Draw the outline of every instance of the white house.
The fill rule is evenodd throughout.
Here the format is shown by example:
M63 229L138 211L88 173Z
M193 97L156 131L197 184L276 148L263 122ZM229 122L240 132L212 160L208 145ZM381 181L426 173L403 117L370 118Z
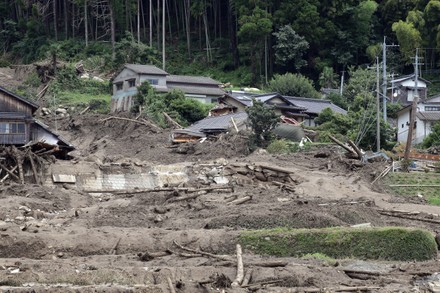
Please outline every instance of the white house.
M209 103L216 102L219 97L223 96L226 93L219 87L220 83L208 77L196 76L192 76L170 75L166 72L152 65L126 64L122 70L117 73L113 79L113 94L111 100L111 112L124 111L128 111L132 107L134 102L133 98L137 93L137 87L147 80L155 90L160 93L166 93L174 89L178 89L184 92L185 96L199 101L205 103Z
M440 94L424 101L418 102L417 108L415 128L413 132L413 136L412 143L415 144L421 143L425 137L431 133L431 129L434 123L440 122ZM406 142L407 140L410 120L411 106L410 104L398 112L397 123L397 140L400 142Z
M414 99L416 92L415 75L414 74L410 75L404 76L391 80L392 89L391 87L391 102L397 102L403 105L407 105L411 104ZM418 96L421 101L427 99L427 87L428 81L422 78L418 78L417 87Z

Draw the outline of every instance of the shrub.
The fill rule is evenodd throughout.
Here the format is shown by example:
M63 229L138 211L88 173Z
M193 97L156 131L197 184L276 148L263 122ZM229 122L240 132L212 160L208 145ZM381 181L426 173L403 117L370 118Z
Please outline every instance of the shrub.
M274 92L280 93L282 95L301 97L311 98L315 98L319 99L322 96L315 89L311 80L304 76L299 74L287 73L283 75L275 75L273 79L269 81L268 90Z
M372 259L407 261L421 261L436 258L437 254L437 245L433 236L427 231L419 229L413 229L394 227L387 228L375 228L355 229L339 228L298 230L290 229L280 229L249 231L244 232L240 236L240 242L247 248L256 253L284 257L288 256L299 257L309 254L321 253L336 259L347 258Z
M284 154L289 153L289 145L287 141L285 140L273 140L268 146L266 150L270 153L273 154Z

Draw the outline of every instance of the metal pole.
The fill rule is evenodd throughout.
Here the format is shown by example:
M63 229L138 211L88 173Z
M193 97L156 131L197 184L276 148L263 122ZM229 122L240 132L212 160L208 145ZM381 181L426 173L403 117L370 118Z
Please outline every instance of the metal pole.
M387 67L386 60L387 56L386 55L386 37L384 37L383 48L383 92L383 118L386 123L387 119L387 74L386 65Z
M377 110L376 117L376 127L377 125L376 136L377 152L381 151L380 150L380 92L379 73L380 73L379 68L379 57L376 57L376 71L377 75L376 90L376 105L377 107L376 112Z

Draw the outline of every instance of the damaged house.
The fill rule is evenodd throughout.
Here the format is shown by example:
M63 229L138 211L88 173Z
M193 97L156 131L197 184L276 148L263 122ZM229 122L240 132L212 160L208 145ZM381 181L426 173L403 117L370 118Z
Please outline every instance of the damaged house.
M152 65L126 64L123 69L116 74L112 81L113 87L113 94L111 100L111 112L129 111L134 103L134 98L137 93L137 87L147 80L157 93L167 93L174 89L178 89L182 91L186 97L191 98L203 103L215 103L219 97L221 97L226 93L219 87L220 83L208 77L196 76L172 75Z
M52 150L60 157L66 157L68 152L72 151L74 147L60 136L52 131L45 125L37 120L33 117L39 106L33 102L26 99L16 94L11 92L0 86L0 145L11 145L20 146L33 144L38 145L46 150Z

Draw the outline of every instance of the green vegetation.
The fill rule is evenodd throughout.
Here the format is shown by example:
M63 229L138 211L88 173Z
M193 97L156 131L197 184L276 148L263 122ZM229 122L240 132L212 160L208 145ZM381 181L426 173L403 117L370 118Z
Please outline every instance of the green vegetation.
M302 147L300 147L300 143L289 141L284 139L280 139L278 140L274 140L268 145L266 149L269 153L274 154L284 154L295 153L301 151L306 151L310 150L311 146L311 142L305 142Z
M427 148L440 145L440 123L436 122L432 128L432 132L424 139L422 144L423 146L423 147Z
M315 89L312 81L304 76L297 74L287 73L283 75L275 75L273 79L268 83L267 90L270 92L276 92L284 95L296 97L316 98L320 98L321 96Z
M413 172L409 173L401 172L397 172L395 173L389 173L385 178L383 182L388 191L400 196L411 197L417 197L420 193L431 205L440 205L440 187L429 187L425 185L440 185L440 173L417 173ZM398 187L400 186L393 187L389 187L389 185L415 185L412 187Z
M274 137L271 131L276 126L279 121L279 117L271 107L265 105L260 101L253 100L253 106L246 109L248 116L250 126L253 131L253 135L249 139L250 149L254 149L256 145L256 147L265 147L272 141Z
M342 228L314 229L294 229L280 228L268 230L246 231L241 234L240 241L245 247L256 253L261 254L279 256L288 256L301 257L310 254L320 253L335 259L349 258L389 260L412 261L421 261L435 258L437 255L437 245L433 236L428 232L424 230L393 227L385 228L368 228L364 229Z

